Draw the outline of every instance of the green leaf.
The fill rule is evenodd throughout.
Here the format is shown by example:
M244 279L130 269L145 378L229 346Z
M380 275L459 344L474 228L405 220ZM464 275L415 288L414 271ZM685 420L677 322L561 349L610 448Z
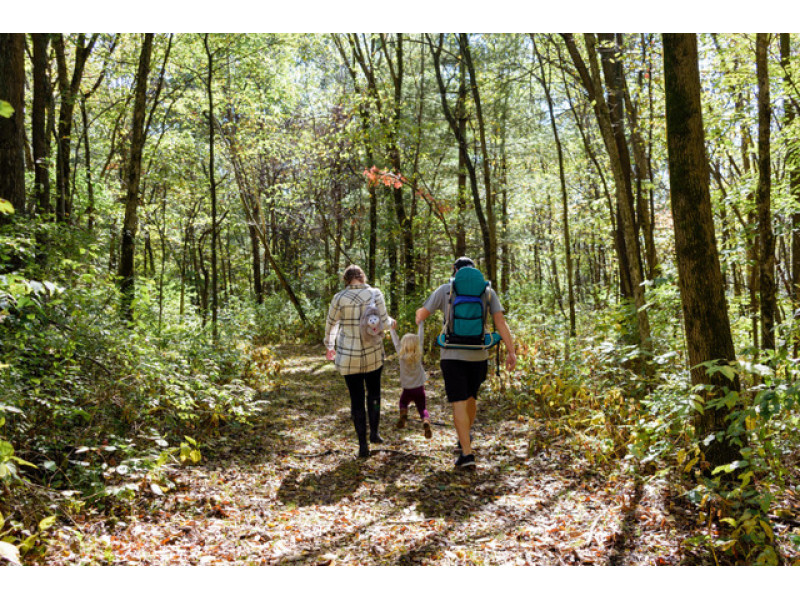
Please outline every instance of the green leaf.
M7 542L0 541L0 558L4 559L13 564L17 565L21 565L20 561L20 557L19 550L13 545Z
M14 214L15 210L12 204L8 201L4 199L0 198L0 214Z
M40 521L38 526L40 531L44 531L48 529L54 525L56 520L56 515L52 515L45 518Z
M14 109L12 105L8 102L0 99L0 117L9 118L14 114Z
M5 441L0 441L0 461L6 460L13 456L14 452L13 446L9 442Z
M0 514L0 531L3 528L5 521L1 511Z

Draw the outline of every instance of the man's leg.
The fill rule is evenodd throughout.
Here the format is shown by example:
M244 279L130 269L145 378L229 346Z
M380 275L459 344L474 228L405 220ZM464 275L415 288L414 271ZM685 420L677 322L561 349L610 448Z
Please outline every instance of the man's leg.
M459 441L461 445L462 454L469 455L473 453L470 440L470 428L471 424L468 407L470 399L474 402L474 397L464 401L452 402L454 423Z
M469 397L466 402L469 421L469 429L471 430L475 420L477 411L477 405L475 397Z

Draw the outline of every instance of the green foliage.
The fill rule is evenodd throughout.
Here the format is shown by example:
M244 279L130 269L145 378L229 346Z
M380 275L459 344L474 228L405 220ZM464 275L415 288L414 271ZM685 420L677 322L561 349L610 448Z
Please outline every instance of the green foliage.
M78 512L89 502L115 510L141 493L160 494L172 488L172 469L201 461L201 440L246 419L264 403L256 394L265 394L280 384L280 362L272 352L244 343L241 331L253 331L253 309L229 306L220 316L220 339L216 345L210 342L210 330L202 328L202 320L193 314L165 321L160 333L151 327L158 309L152 284L141 285L133 326L121 320L117 310L118 290L115 280L106 273L95 247L73 251L69 246L84 243L83 238L61 234L61 259L51 250L52 275L64 278L63 282L30 278L30 272L44 274L33 250L34 232L22 229L0 236L0 384L0 483L22 491L27 480L67 493L58 510ZM41 537L52 521L44 521L38 532L22 535L27 529L20 519L13 520L15 533L5 539L24 555L46 541ZM7 514L14 512L13 505L0 507ZM176 300L173 295L166 302L171 308Z
M8 102L4 100L0 99L0 118L11 118L14 113L14 109L12 105Z

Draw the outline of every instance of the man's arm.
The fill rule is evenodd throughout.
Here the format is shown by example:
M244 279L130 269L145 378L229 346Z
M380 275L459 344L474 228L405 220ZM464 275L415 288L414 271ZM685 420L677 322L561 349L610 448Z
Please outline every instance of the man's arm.
M418 325L425 321L432 313L425 307L420 307L416 312L416 322Z
M516 364L516 357L514 345L511 333L505 319L502 311L497 311L492 315L497 332L499 333L505 345L507 353L506 362L506 368L510 371L514 371Z

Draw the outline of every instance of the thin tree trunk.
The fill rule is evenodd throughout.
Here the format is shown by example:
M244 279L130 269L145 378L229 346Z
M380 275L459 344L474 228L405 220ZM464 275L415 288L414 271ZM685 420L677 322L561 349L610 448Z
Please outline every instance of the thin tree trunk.
M589 55L589 70L585 65L570 34L561 34L567 44L569 52L593 103L614 176L625 246L625 255L627 259L633 296L635 302L639 343L646 352L652 349L649 320L640 264L638 239L631 195L630 176L630 162L628 158L626 167L627 149L620 119L619 105L614 105L615 118L603 94L600 70L597 60L596 42L593 34L584 34ZM606 57L607 78L613 82L611 70L611 59ZM615 103L618 97L614 96Z
M459 152L463 155L469 179L476 216L478 220L483 243L484 257L487 265L491 265L493 253L492 239L489 226L481 203L477 180L477 173L468 152L467 142L461 131L447 99L447 92L441 70L441 55L444 35L440 34L438 47L434 47L432 39L428 36L428 42L432 52L442 108L446 119L455 137L459 147Z
M203 40L207 58L208 72L206 82L206 88L208 104L209 135L209 178L211 194L211 204L212 220L211 231L212 235L211 246L212 292L212 336L214 341L218 341L218 289L217 240L218 236L217 225L217 198L215 164L215 136L213 92L212 88L214 64L213 56L208 43L209 34L205 33Z
M466 214L467 178L466 155L459 144L458 161L457 184L456 246L456 258L467 255L466 240L466 233L464 220ZM456 108L456 115L458 131L457 139L466 139L468 119L466 105L467 97L466 74L466 68L464 60L459 60L459 84Z
M566 273L568 292L569 324L570 324L569 335L574 338L576 334L576 327L575 304L573 285L573 273L572 254L569 227L568 200L564 164L563 151L555 118L549 83L545 75L543 59L539 53L533 34L531 36L535 53L536 53L540 69L540 82L544 90L557 152L562 204L563 238L565 253Z
M86 96L81 97L81 111L83 126L83 136L85 160L87 189L88 203L86 211L87 219L87 227L89 232L93 232L95 221L95 206L94 189L91 168L91 157L88 128L89 123L88 120L86 106Z
M494 212L494 197L492 193L490 170L491 161L488 151L481 100L474 65L472 59L468 35L462 32L459 36L459 44L469 75L471 92L477 120L483 167L483 174L489 243L489 254L487 261L488 280L497 282L497 249L496 218Z
M146 33L143 40L138 67L134 103L131 146L125 202L125 215L121 239L121 253L119 270L122 314L126 320L131 321L133 317L132 307L135 293L135 238L138 225L137 209L139 198L142 157L146 133L144 129L146 102L146 94L154 34Z
M759 230L760 296L762 347L771 350L775 350L775 316L777 311L776 300L775 269L775 242L771 224L770 119L770 95L767 57L770 34L758 33L756 43L756 62L758 86L758 155L759 175L757 191Z
M61 100L58 123L56 167L56 186L57 190L56 213L56 219L60 222L66 222L70 220L71 204L71 174L69 162L74 109L86 62L100 34L93 34L88 44L84 45L85 34L79 34L75 50L75 62L71 78L68 72L65 46L63 34L56 34L54 38L54 45L58 68L58 83Z

